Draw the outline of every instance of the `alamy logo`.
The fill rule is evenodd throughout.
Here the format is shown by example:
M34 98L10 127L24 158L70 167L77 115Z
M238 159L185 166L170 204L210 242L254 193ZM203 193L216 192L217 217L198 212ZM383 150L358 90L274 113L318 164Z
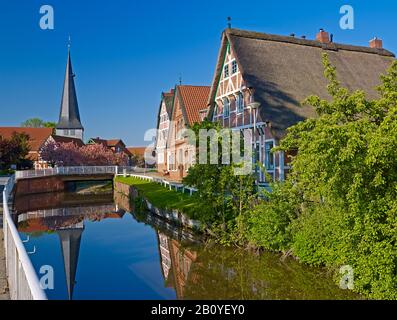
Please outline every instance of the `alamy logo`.
M54 270L52 266L46 265L42 265L39 271L40 275L42 275L40 278L40 286L43 290L50 289L48 290L53 290L54 288Z
M53 30L54 28L54 10L52 6L50 5L44 5L40 7L40 11L39 11L43 16L40 18L39 25L42 30Z
M234 164L234 175L247 175L252 173L253 159L253 152L252 148L253 140L253 135L252 130L248 129L241 130L234 130L223 128L219 132L214 129L200 129L198 135L191 129L180 130L180 134L176 135L176 139L171 139L167 145L171 153L175 152L178 139L187 139L189 147L189 155L187 161L192 165L197 163L200 164L226 164L224 165ZM144 138L145 141L151 141L151 144L147 147L144 158L146 163L151 165L157 163L164 164L164 157L159 161L158 155L154 156L150 151L156 149L156 140L162 132L156 129L151 129L146 131ZM171 157L168 161L169 166L177 163L176 157ZM175 126L172 121L170 128ZM179 161L183 162L181 158ZM181 157L184 157L182 153Z
M354 28L354 10L352 6L350 5L343 5L340 9L340 14L344 15L340 18L339 24L341 29L344 30L353 30Z
M339 272L342 276L339 285L341 289L350 289L350 290L354 289L354 273L353 268L349 265L345 265L341 267L340 268Z

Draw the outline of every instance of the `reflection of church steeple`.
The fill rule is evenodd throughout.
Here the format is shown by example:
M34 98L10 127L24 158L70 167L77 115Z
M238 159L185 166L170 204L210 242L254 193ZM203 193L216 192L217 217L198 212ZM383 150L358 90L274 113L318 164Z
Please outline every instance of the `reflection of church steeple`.
M82 233L84 230L84 225L83 221L79 223L71 226L64 229L57 230L60 239L62 252L64 263L65 274L69 300L73 299L73 291L74 287L77 268L80 246Z

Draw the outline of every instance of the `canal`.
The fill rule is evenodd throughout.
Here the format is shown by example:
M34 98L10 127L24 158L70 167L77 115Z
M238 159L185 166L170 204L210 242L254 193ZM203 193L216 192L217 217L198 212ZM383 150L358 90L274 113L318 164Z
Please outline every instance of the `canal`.
M53 288L45 290L49 299L246 299L358 299L357 295L339 288L332 279L330 274L321 269L308 268L291 259L281 260L279 255L268 253L257 255L241 250L213 245L204 244L201 238L188 230L179 228L159 218L147 213L135 214L131 208L128 199L113 193L90 195L73 192L17 197L14 206L15 214L14 218L22 239L39 276L41 268L53 270L54 279Z

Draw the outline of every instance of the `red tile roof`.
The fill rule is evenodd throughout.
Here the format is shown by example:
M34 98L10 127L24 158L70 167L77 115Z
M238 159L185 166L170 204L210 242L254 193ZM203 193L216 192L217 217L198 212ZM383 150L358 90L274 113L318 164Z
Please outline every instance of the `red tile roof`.
M74 143L79 147L80 147L84 146L84 142L81 139L69 137L66 137L54 135L51 137L53 138L55 142L60 143L69 143L73 142Z
M139 156L144 157L145 152L146 148L147 147L127 147L127 149L131 154Z
M112 147L116 146L119 142L122 142L123 143L121 139L109 139L111 140L106 140L107 144L108 147Z
M0 136L1 136L7 139L11 137L14 132L19 133L24 133L29 135L29 144L31 151L38 151L45 141L51 136L53 132L53 128L40 128L18 127L0 127Z
M186 112L187 121L189 125L191 125L196 122L201 122L200 111L207 108L207 106L210 90L210 86L199 86L185 85L181 85L177 87L179 91L181 99Z
M107 140L99 138L99 137L95 138L91 138L90 141L92 141L96 144L101 144L106 147L107 147Z

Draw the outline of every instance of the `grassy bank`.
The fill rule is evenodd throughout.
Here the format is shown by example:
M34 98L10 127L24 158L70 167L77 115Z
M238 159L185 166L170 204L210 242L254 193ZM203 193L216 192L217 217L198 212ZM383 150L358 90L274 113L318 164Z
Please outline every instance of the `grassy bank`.
M181 193L174 190L170 190L161 185L160 184L132 177L123 177L117 176L114 181L133 186L138 190L140 195L144 197L157 208L170 210L175 209L185 214L190 218L197 219L197 216L200 211L200 203L197 197Z

